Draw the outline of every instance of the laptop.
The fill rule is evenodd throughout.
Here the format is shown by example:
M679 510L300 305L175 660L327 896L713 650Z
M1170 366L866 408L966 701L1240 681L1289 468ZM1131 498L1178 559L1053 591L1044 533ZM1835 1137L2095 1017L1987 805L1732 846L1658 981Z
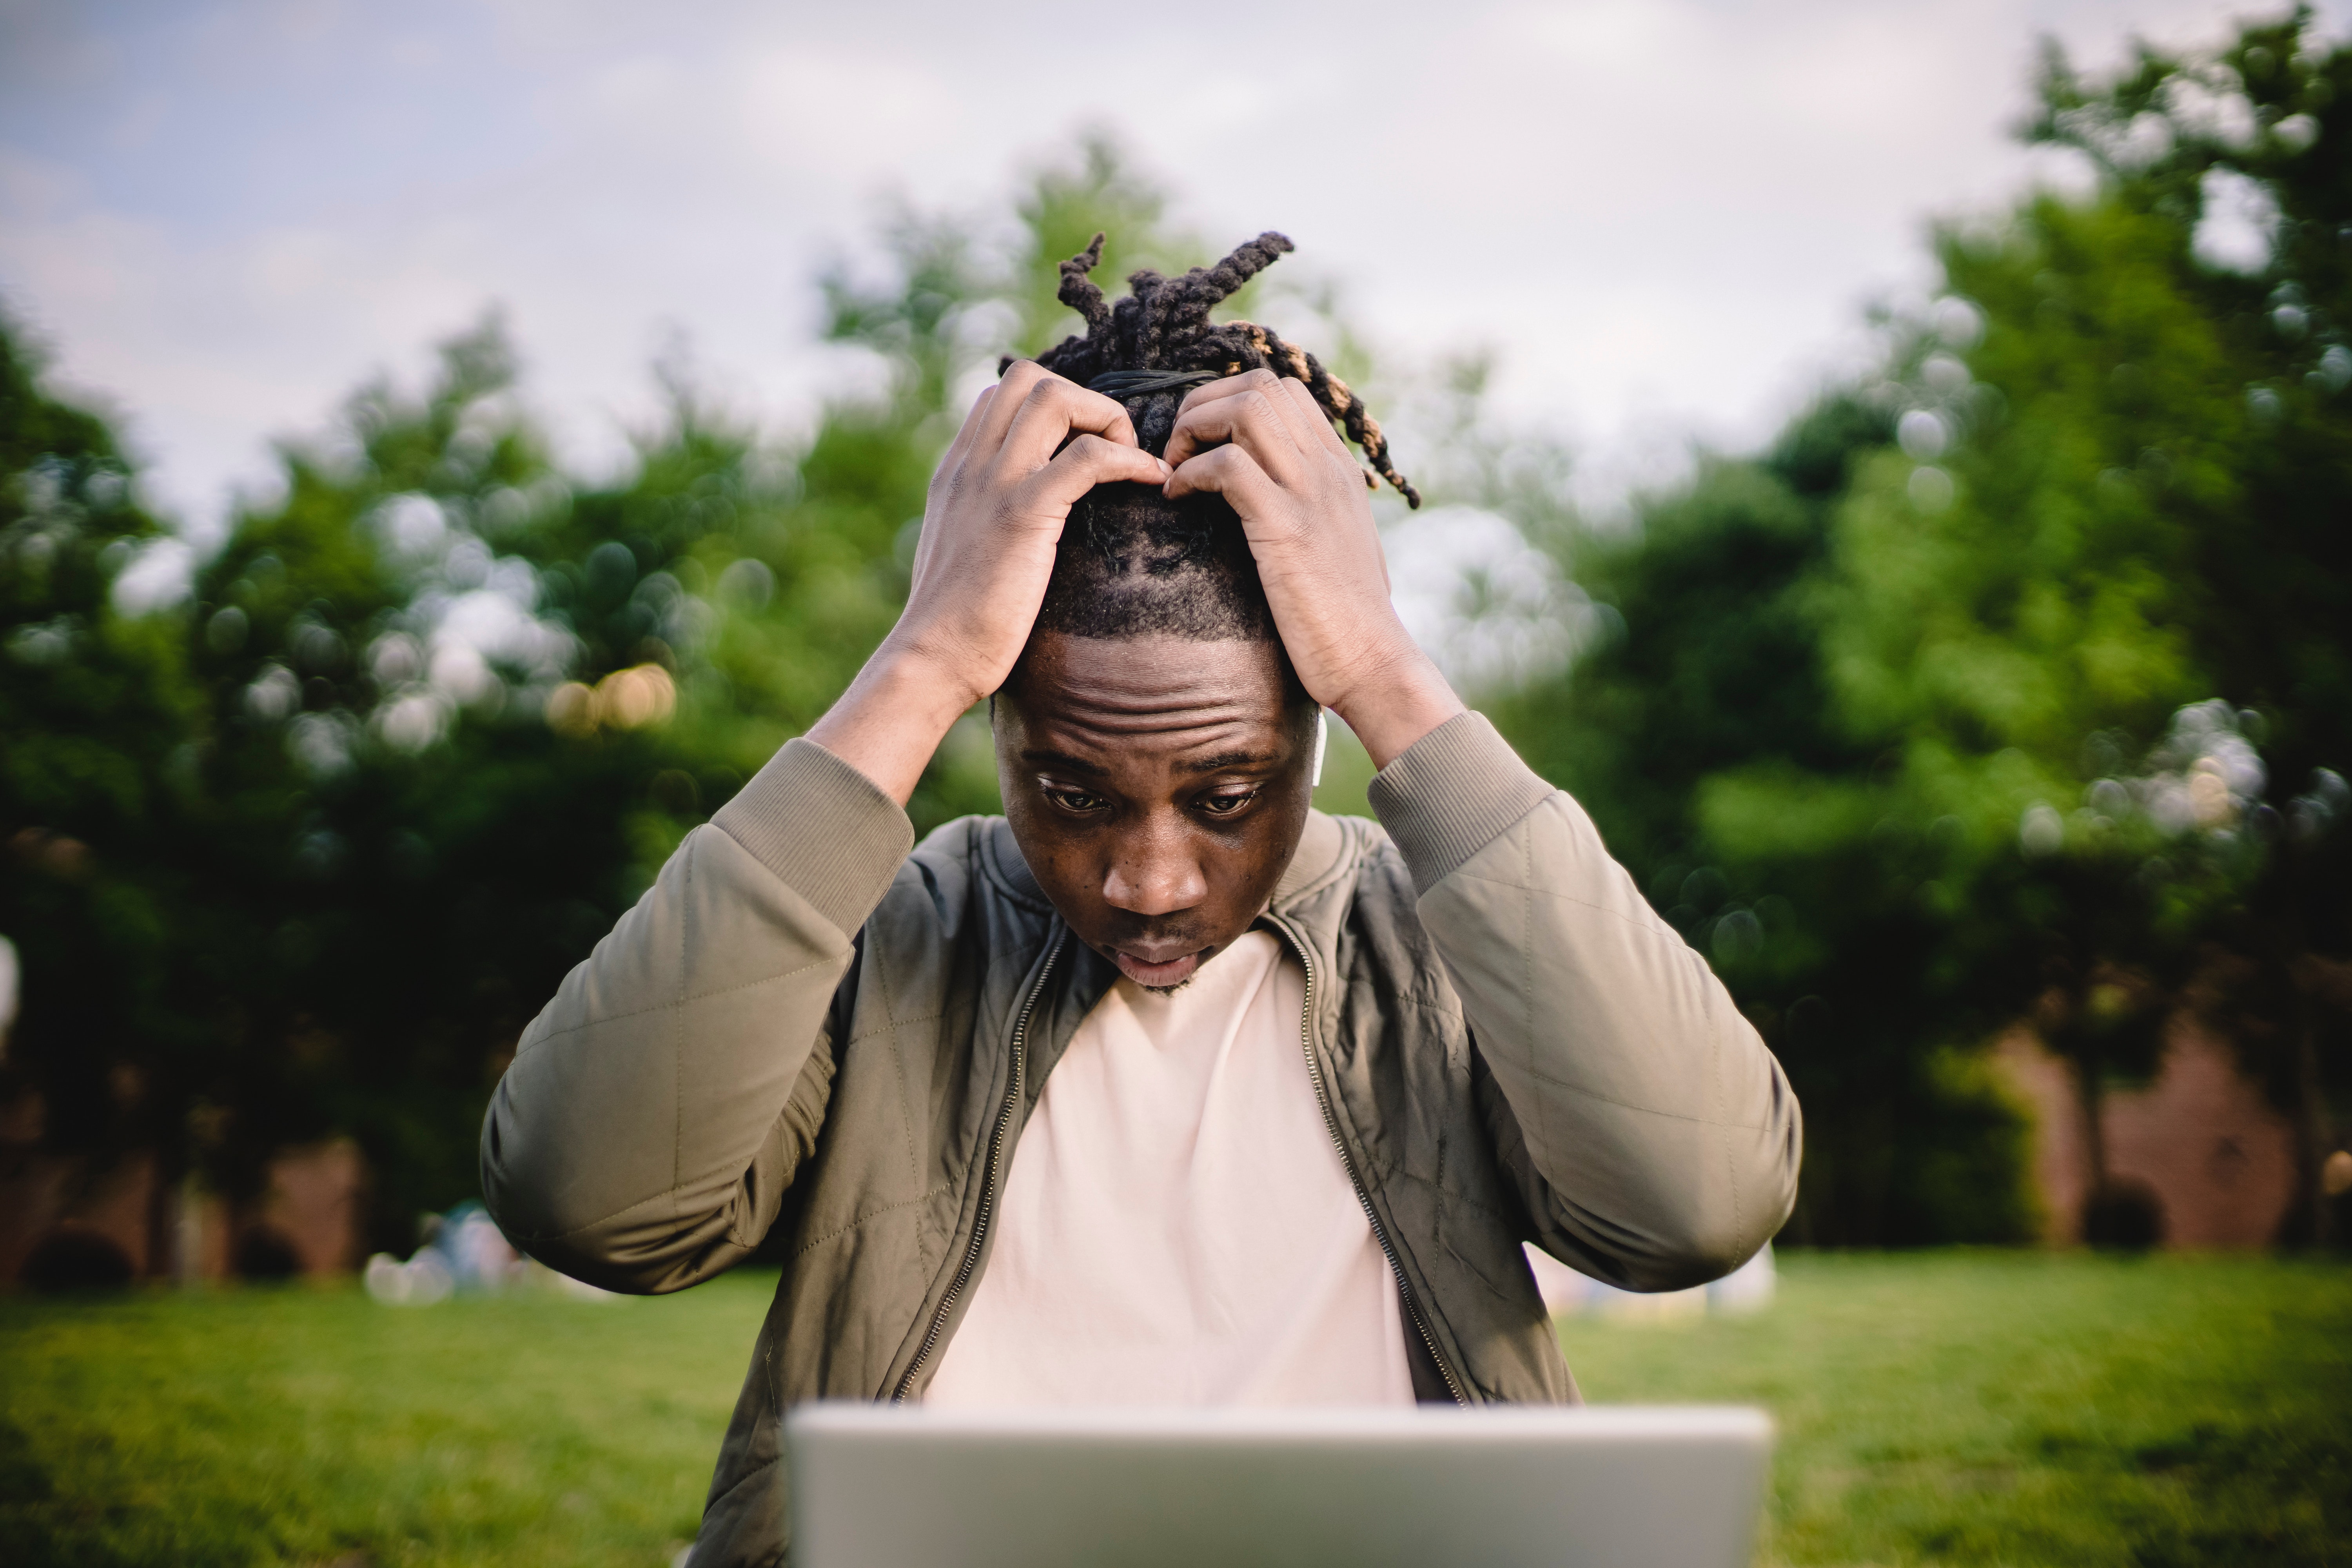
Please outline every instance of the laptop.
M1773 1435L1761 1410L1717 1407L1501 1407L1475 1409L946 1410L815 1403L788 1416L795 1563L802 1568L1747 1568Z

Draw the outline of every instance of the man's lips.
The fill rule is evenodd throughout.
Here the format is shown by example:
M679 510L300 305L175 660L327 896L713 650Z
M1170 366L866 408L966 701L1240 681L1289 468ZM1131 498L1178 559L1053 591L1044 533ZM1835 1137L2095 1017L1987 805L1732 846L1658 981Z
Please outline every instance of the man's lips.
M1110 955L1123 974L1139 984L1148 987L1167 987L1179 984L1189 979L1199 966L1203 955L1201 950L1184 952L1157 963L1121 949L1114 949Z

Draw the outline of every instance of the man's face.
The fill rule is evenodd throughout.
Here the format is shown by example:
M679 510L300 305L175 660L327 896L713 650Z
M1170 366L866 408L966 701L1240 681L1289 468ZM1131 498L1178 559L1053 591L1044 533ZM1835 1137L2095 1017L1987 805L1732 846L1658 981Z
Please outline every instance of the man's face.
M1277 644L1250 641L1200 642L1160 637L1107 640L1035 634L994 708L999 773L1007 816L1032 872L1075 932L1138 984L1159 990L1177 986L1244 931L1264 909L1299 842L1308 811L1314 710L1289 679Z

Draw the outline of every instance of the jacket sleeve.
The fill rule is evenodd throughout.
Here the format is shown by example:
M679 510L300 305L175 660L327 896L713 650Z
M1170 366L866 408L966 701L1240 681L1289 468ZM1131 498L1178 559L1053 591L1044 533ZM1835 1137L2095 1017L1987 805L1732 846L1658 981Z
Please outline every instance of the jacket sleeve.
M489 1105L481 1137L481 1176L487 1207L519 1247L563 1273L610 1289L646 1294L677 1289L721 1271L759 1245L823 1120L832 1076L829 1018L855 952L854 938L911 848L912 830L903 811L854 768L811 742L790 742L711 821L688 835L646 893L571 973L523 1036Z
M1370 798L1413 877L1419 919L1443 956L1518 1137L1497 1140L1527 1194L1545 1248L1585 1270L1640 1290L1678 1289L1730 1272L1768 1241L1792 1211L1802 1137L1799 1107L1780 1068L1704 960L1651 909L1576 802L1533 774L1482 716L1465 712L1423 738L1376 776Z

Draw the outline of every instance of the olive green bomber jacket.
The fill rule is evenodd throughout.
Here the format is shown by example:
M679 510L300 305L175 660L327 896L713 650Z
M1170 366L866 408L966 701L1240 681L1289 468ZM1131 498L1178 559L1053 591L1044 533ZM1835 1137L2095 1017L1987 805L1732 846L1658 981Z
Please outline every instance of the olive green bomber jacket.
M1002 819L963 818L914 847L904 812L855 769L808 742L793 742L676 855L524 1034L483 1126L482 1176L488 1206L518 1247L572 1277L627 1292L674 1291L724 1271L782 1225L788 1258L719 1458L693 1562L701 1566L781 1562L788 1532L781 1418L803 1399L919 1397L988 1254L990 1212L1020 1131L1055 1059L1117 971L1071 936L1036 885ZM1800 1110L1777 1064L1700 957L1652 911L1573 801L1533 775L1482 717L1465 713L1427 736L1378 775L1370 795L1381 824L1316 815L1264 918L1307 966L1302 1045L1332 1133L1397 1278L1417 1391L1465 1403L1576 1399L1519 1244L1528 1240L1588 1274L1633 1289L1672 1289L1727 1273L1775 1233L1794 1202Z

